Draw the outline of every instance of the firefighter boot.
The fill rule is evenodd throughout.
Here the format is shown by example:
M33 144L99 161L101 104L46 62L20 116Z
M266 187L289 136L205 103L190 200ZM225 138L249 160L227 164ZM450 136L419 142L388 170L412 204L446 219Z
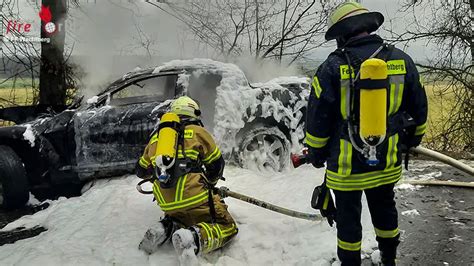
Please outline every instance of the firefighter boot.
M163 219L154 226L148 229L139 245L139 249L144 251L148 254L151 254L157 251L160 246L164 243L170 238L172 233L176 230L176 225L168 218L166 217Z
M192 227L188 229L180 229L175 232L172 237L172 242L175 249L178 255L180 265L198 265L197 257L196 256L200 250L200 242L198 228Z
M399 234L393 238L383 238L377 237L378 244L380 252L382 265L385 266L395 266L396 264L396 259L397 247L400 243L399 238Z

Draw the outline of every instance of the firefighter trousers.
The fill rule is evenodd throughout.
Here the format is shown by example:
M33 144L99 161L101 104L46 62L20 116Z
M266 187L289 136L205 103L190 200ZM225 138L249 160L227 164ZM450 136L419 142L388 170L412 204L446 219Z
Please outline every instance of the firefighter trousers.
M361 213L362 206L361 201L362 191L338 191L334 190L336 200L337 216L337 237L338 244L337 253L342 265L361 265L361 242L362 238ZM373 226L374 226L379 249L381 253L382 261L387 262L394 262L399 241L398 217L394 197L394 183L364 190L367 200Z
M215 223L212 223L209 204L206 203L197 207L180 212L175 212L168 215L172 218L180 223L185 228L194 226L199 228L200 240L200 252L207 253L222 247L228 243L238 232L236 224L227 209L228 207L218 195L214 195L215 217Z

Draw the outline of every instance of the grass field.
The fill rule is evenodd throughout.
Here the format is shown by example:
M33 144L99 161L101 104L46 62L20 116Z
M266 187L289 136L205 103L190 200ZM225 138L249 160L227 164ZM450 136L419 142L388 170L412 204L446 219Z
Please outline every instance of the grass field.
M16 79L0 80L0 89L4 89L19 88L27 87L38 86L39 84L39 80L37 79L33 80L28 78L18 78Z
M0 107L8 107L18 105L30 105L34 102L33 101L37 95L37 90L33 90L32 88L24 87L18 87L14 89L8 89L6 88L0 89Z

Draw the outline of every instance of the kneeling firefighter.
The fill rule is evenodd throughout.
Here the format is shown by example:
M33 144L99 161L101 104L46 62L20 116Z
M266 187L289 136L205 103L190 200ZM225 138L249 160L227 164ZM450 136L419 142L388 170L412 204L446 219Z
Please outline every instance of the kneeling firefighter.
M306 135L306 144L308 148L308 160L316 167L323 167L327 164L325 182L321 188L320 201L316 205L330 222L335 218L337 229L337 253L342 265L360 265L362 232L361 220L361 195L365 193L380 252L383 265L395 265L396 252L399 241L399 235L397 211L394 198L394 185L400 178L402 170L401 161L402 153L419 144L425 132L427 115L427 98L416 67L412 59L402 51L386 43L378 36L370 33L378 29L385 19L380 12L370 12L357 2L346 2L337 7L329 18L329 27L325 36L327 40L337 40L337 48L318 69L313 79L307 110ZM331 201L329 189L333 191L335 196L335 208Z
M219 195L213 195L212 191L217 182L222 176L225 163L213 138L203 126L200 120L200 110L198 104L186 95L177 99L172 103L170 112L162 116L157 130L153 133L151 138L136 166L136 175L142 179L154 175L153 194L165 217L153 227L148 230L138 248L150 254L154 252L162 245L170 239L179 255L189 249L194 250L195 254L206 253L217 249L228 243L238 232L237 226Z

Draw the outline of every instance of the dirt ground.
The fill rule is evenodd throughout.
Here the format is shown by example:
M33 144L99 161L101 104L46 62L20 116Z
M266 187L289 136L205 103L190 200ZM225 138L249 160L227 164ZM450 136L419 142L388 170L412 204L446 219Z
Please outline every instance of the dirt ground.
M396 194L400 225L402 235L398 255L398 265L474 265L474 195L472 189L440 187L420 187L415 190L406 189L398 190ZM436 178L440 180L448 180L474 182L473 178L451 168L442 166L430 166L420 170L412 169L407 176L419 176L427 173L440 172ZM13 243L18 240L33 237L43 232L46 228L38 227L31 230L25 230L21 228L7 232L0 232L0 246L6 244ZM11 212L0 210L0 228L24 215L28 215L47 208L48 203L33 207L29 207ZM403 211L416 210L420 215L402 215ZM371 265L366 260L363 265Z

